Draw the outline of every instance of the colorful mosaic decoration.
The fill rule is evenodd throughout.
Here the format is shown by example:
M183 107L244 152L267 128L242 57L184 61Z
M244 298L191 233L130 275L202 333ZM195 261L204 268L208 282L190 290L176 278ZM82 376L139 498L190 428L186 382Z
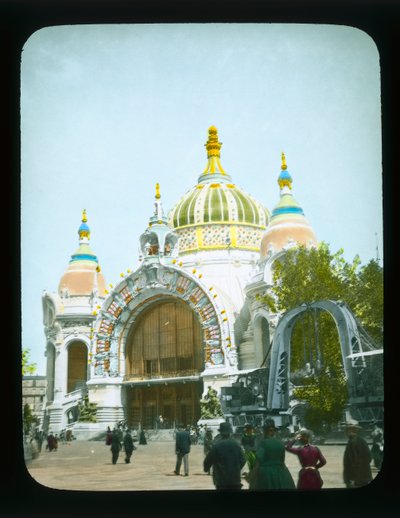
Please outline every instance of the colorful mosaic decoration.
M94 329L91 361L94 371L94 376L118 376L118 346L120 338L120 333L126 321L121 322L122 314L129 315L129 319L136 318L147 304L142 300L138 299L143 288L150 289L154 288L168 290L168 294L185 300L200 317L203 332L204 346L204 358L207 365L212 366L221 365L226 361L222 344L223 340L222 329L227 319L224 316L226 312L223 308L217 309L214 297L208 294L203 286L198 285L198 281L175 267L165 267L158 263L157 267L148 268L144 266L133 275L128 276L109 294L108 301L104 306L106 309L99 313ZM138 284L142 287L138 290Z

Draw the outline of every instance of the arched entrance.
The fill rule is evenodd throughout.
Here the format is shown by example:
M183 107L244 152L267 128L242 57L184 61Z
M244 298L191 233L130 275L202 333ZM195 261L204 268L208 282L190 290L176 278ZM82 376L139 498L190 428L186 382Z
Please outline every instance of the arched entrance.
M87 375L88 355L86 346L83 342L75 341L68 346L68 367L67 390L68 393L81 389L87 381Z
M125 379L129 380L126 392L127 416L129 425L133 427L152 428L159 426L171 427L178 422L187 425L197 421L200 416L199 402L203 389L199 376L204 367L201 326L195 312L182 301L170 297L153 303L138 317L128 335L126 346L126 374ZM161 414L165 422L159 423L157 419Z

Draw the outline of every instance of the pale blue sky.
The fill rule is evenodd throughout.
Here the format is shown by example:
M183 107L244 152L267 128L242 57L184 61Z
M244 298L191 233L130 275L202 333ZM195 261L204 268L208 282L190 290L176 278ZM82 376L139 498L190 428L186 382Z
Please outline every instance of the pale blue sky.
M365 33L352 27L325 25L253 24L156 24L148 25L88 25L45 28L31 35L22 52L21 116L22 162L21 194L22 218L22 346L31 349L31 359L38 364L38 374L45 374L44 339L41 298L43 290L54 291L78 243L78 231L83 207L87 210L92 249L96 253L108 283L118 283L120 272L138 267L138 238L152 216L155 184L160 183L164 208L167 212L196 181L206 165L205 145L209 125L218 127L223 165L235 183L272 210L279 197L278 178L283 150L286 155L288 168L293 178L293 192L320 240L328 242L333 253L343 247L347 261L359 254L363 264L376 257L377 244L382 258L382 178L380 80L379 55L373 40Z

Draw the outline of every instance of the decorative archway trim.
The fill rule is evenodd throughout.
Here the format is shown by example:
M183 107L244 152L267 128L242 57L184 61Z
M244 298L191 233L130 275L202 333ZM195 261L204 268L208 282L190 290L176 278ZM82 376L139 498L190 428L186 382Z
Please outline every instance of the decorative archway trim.
M230 351L230 338L229 325L224 308L220 307L217 294L212 287L208 288L201 283L197 278L185 271L173 266L166 266L157 261L145 263L135 272L131 274L115 287L104 303L103 308L97 317L94 328L92 347L93 362L92 369L92 377L119 376L124 375L124 367L125 345L128 332L136 319L145 308L156 301L168 298L178 298L190 306L198 315L203 332L203 339L206 367L220 367L226 362L225 353Z

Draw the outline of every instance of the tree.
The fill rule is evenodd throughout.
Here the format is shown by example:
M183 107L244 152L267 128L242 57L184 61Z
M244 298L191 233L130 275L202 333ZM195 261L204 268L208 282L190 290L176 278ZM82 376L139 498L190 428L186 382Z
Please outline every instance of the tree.
M288 250L274 265L273 279L274 283L262 301L275 313L283 313L301 305L321 300L340 300L346 303L375 342L381 345L383 334L383 271L377 262L372 260L366 266L361 266L358 255L350 264L343 259L343 249L332 255L327 244L321 243L317 249L307 249L303 246ZM329 426L340 419L348 398L346 381L342 361L339 340L335 322L329 313L314 309L310 309L299 316L294 326L291 341L291 380L294 385L293 396L305 402L307 406L306 414L307 426L315 429L321 426L322 421Z
M35 374L37 366L36 363L31 363L30 360L30 349L26 348L22 348L22 374L23 376L27 375L31 375Z
M204 398L200 400L200 404L201 418L206 419L211 419L221 417L223 417L223 413L220 401L217 394L217 391L208 386L208 391Z
M39 419L33 415L29 404L27 403L26 403L23 408L23 427L25 436L28 436L29 434L35 426L39 424Z

